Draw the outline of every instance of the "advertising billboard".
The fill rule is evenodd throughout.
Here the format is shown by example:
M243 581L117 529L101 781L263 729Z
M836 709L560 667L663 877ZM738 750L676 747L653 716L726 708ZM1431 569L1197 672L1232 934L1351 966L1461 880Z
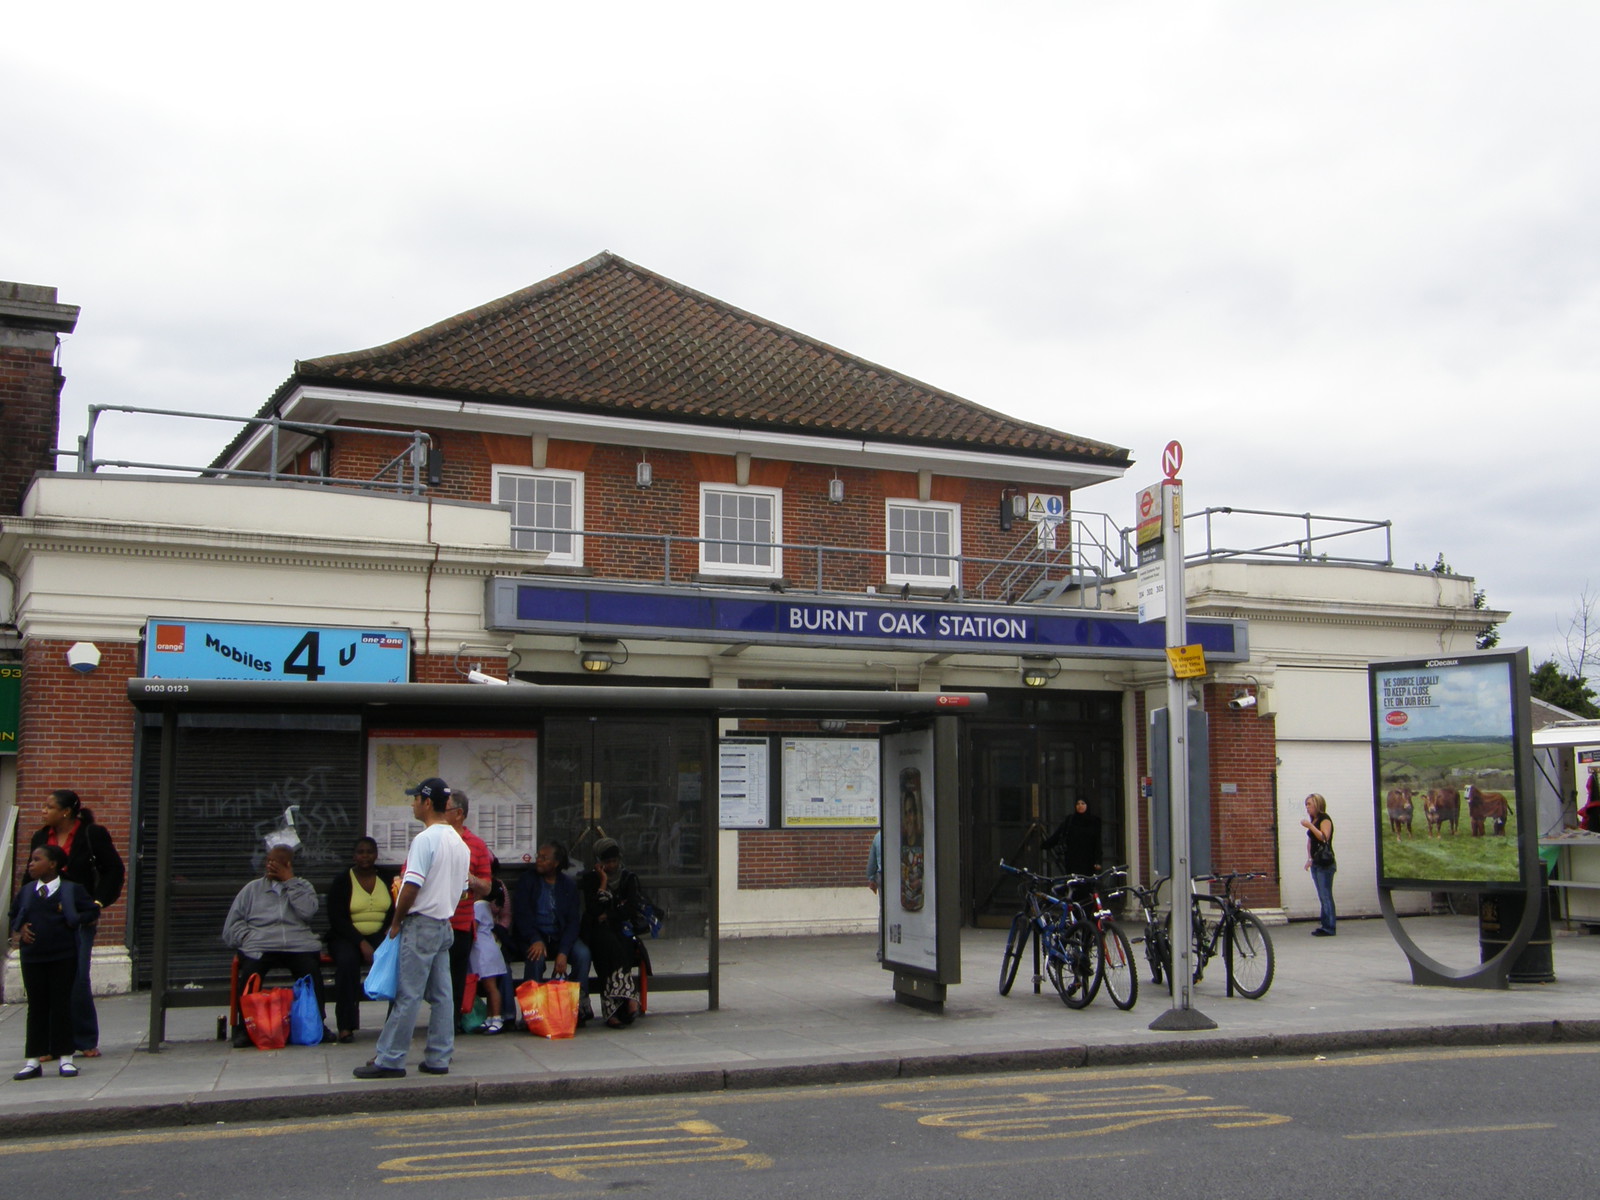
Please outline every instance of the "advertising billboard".
M1379 885L1386 887L1472 890L1509 887L1522 879L1522 839L1538 837L1528 784L1521 777L1528 708L1527 651L1473 653L1432 659L1375 663L1368 667Z
M410 674L410 639L408 630L370 627L317 627L265 624L243 624L152 618L145 625L144 674L151 678L279 682L408 683Z

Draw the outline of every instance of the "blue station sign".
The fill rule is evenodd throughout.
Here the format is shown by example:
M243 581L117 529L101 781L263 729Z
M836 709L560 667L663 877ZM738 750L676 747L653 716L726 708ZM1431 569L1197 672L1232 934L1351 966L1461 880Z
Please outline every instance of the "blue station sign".
M1161 623L1139 625L1135 613L1117 614L1058 608L1001 607L912 601L796 599L682 589L642 589L534 581L524 578L494 578L488 584L486 628L507 632L649 637L665 640L836 647L844 645L934 653L968 652L1164 660L1166 638ZM1202 646L1208 659L1227 662L1248 660L1247 630L1243 620L1189 619L1186 644Z
M154 618L146 622L144 676L151 678L293 682L391 683L409 682L410 642L407 630L260 624L233 624Z

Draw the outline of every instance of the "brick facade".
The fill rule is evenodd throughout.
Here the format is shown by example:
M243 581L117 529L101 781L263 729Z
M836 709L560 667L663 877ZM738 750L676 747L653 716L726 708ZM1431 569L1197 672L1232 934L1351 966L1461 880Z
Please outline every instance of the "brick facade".
M130 842L134 751L137 714L126 698L126 681L137 674L137 646L127 643L98 642L102 657L98 670L84 674L69 668L65 656L70 642L63 640L31 640L25 644L17 796L20 818L15 866L20 870L30 836L41 825L37 815L46 795L59 788L71 788L107 829L126 861ZM128 906L121 904L116 911L125 919Z
M1237 688L1207 685L1203 688L1204 708L1209 720L1211 855L1214 871L1241 871L1265 873L1268 879L1242 885L1239 893L1253 907L1277 907L1282 902L1277 847L1276 730L1274 716L1261 716L1256 708L1233 710L1227 706ZM1141 777L1150 771L1150 751L1146 695L1136 695L1134 726ZM1147 865L1151 860L1150 802L1140 802L1137 814L1140 845L1144 847ZM1233 785L1236 791L1224 794L1223 784Z
M744 830L739 834L738 887L743 890L790 888L864 887L870 847L875 829L801 829L797 830Z
M583 474L583 527L592 533L585 539L583 569L598 578L693 581L700 576L700 484L735 484L737 467L734 456L655 450L642 453L637 447L555 441L549 442L545 467ZM781 491L782 541L790 547L843 547L819 553L810 549L785 549L782 574L798 588L822 587L830 591L861 593L869 586L886 591L886 503L891 500L918 500L920 483L914 473L843 468L757 458L750 463L748 483ZM959 506L960 552L967 557L961 587L978 589L996 561L1011 556L1032 527L1026 521L1001 531L997 515L1003 483L935 475L929 486L929 500ZM494 467L530 468L533 456L530 438L452 430L430 430L430 435L443 455L442 483L430 493L440 498L483 503L492 498ZM336 478L372 478L397 452L402 444L374 434L335 435L329 469ZM648 489L636 486L636 467L643 456L650 462L654 479ZM836 477L845 485L843 502L829 502L829 483ZM682 539L666 546L664 538Z

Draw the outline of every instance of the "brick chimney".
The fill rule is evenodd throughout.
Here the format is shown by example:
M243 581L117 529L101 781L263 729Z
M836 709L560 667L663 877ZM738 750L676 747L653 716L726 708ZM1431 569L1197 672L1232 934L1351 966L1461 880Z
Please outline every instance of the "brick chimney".
M22 498L36 472L56 469L54 451L59 429L59 402L64 379L57 365L60 334L73 332L80 309L76 306L58 304L56 288L0 281L0 430L4 430L5 452L0 458L0 514L20 512Z

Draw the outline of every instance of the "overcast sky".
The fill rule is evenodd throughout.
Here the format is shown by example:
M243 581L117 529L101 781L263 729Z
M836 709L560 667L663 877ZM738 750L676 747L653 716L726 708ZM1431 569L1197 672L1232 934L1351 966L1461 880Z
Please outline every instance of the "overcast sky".
M1131 525L1135 490L1160 478L1160 448L1181 439L1188 509L1219 505L1392 520L1399 565L1445 558L1513 614L1502 642L1549 656L1585 587L1600 588L1593 484L1600 333L1600 3L1523 0L970 4L415 4L284 3L246 9L154 2L11 6L0 50L0 278L54 286L83 316L66 345L63 444L73 444L90 403L248 414L304 359L389 341L609 251L743 308L998 410L1129 448L1138 462L1124 481L1082 491L1075 502ZM149 450L109 425L99 453L139 458ZM198 445L205 458L233 432L219 425Z

